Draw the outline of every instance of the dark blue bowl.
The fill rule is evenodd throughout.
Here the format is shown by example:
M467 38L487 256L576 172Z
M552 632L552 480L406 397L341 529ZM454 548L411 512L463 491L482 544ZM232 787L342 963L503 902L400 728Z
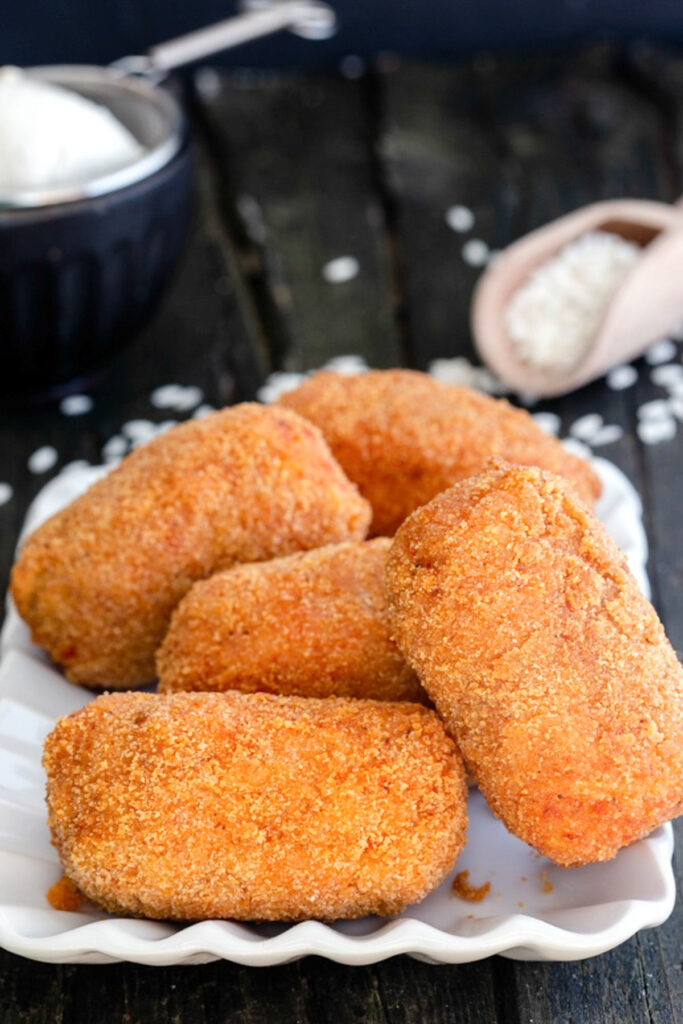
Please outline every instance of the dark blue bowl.
M34 209L0 210L0 404L8 405L66 393L72 381L88 379L135 335L153 315L179 257L187 231L191 206L193 155L188 141L164 167L137 183L105 195Z

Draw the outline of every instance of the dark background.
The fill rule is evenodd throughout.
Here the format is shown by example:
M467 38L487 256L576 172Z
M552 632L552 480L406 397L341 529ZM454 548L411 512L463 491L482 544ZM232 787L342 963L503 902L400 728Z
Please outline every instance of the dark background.
M348 53L370 56L384 50L422 56L458 55L480 49L495 50L571 44L598 37L625 39L645 36L657 41L683 43L683 3L679 0L516 0L331 0L339 18L339 30L333 39L313 44L284 33L223 56L221 63L230 64L276 66L332 64ZM230 16L238 9L234 0L112 0L104 3L91 0L39 0L27 3L16 0L4 0L0 8L0 64L79 63L107 63L126 55L143 52L151 45Z

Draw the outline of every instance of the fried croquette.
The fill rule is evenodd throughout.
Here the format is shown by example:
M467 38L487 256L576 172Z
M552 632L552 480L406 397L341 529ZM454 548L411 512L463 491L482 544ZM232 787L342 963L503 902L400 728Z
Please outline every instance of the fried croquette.
M419 704L364 701L341 698L316 699L230 692L161 694L123 693L100 696L78 712L59 720L45 744L49 825L66 874L89 899L113 912L176 920L231 918L247 920L335 919L394 913L421 899L447 875L466 839L466 797L462 763L436 714Z
M587 461L567 452L558 440L543 433L527 412L469 389L443 384L420 372L392 369L351 376L328 371L319 372L278 401L314 422L322 431L339 463L374 508L371 534L392 536L408 514L459 480L480 471L489 456L501 456L514 463L541 466L569 479L583 499L592 503L600 494L600 482Z
M318 697L334 695L390 700L425 700L425 693L390 637L383 575L390 540L379 538L369 542L347 542L260 563L238 566L194 584L173 613L170 628L156 657L160 691L234 689Z
M652 606L646 601L605 529L559 477L537 469L500 464L451 488L414 513L398 531L388 558L387 575L394 636L434 702L490 806L511 831L560 865L571 866L610 859L619 850L683 811L683 672Z
M127 456L119 467L33 533L25 543L12 574L11 590L20 614L31 627L33 639L64 669L69 680L94 687L121 688L149 683L155 677L154 654L167 629L172 610L194 581L237 562L260 560L347 539L364 538L371 511L331 455L319 431L307 421L285 410L245 403L178 426Z

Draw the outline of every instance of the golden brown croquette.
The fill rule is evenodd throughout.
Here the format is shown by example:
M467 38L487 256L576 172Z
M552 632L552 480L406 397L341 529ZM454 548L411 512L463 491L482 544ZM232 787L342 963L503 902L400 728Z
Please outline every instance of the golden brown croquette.
M331 919L393 914L422 898L446 876L465 840L466 798L462 764L437 715L421 705L331 698L323 700L230 692L161 695L122 693L101 696L76 713L59 720L45 744L49 825L67 877L89 898L112 912L181 920L232 918L251 920Z
M391 536L408 514L457 481L480 471L489 456L501 456L514 463L541 466L569 479L583 499L592 503L600 493L600 482L588 463L567 451L557 439L545 435L527 412L477 392L437 382L425 374L406 370L386 370L351 376L328 371L319 372L280 399L280 404L303 415L321 429L340 465L374 507L371 534Z
M334 461L319 431L307 421L286 410L245 403L181 425L130 454L118 468L34 532L25 543L12 573L12 593L19 611L30 626L34 641L45 648L72 681L95 687L122 688L148 683L154 678L154 654L165 633L172 610L194 581L240 561L253 561L366 535L370 509Z
M383 573L390 540L381 537L369 542L347 542L260 563L237 566L194 584L173 613L170 628L156 658L160 691L237 689L246 692L260 691L313 697L344 696L391 700L425 700L424 692L390 637Z
M415 512L398 531L388 558L387 573L395 638L431 697L492 809L511 831L562 866L605 860L683 810L683 672L652 606L646 601L605 529L559 477L539 469L499 465L458 484Z

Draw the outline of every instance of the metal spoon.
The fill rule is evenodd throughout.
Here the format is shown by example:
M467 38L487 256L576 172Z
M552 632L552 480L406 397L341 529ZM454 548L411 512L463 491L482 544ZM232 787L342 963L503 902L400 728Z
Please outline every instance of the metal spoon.
M683 210L680 206L645 200L622 199L591 204L521 238L497 256L480 279L473 298L471 320L475 345L482 359L509 388L541 397L550 397L565 394L601 376L613 366L637 357L650 345L683 322ZM504 314L509 301L535 268L554 256L566 245L587 232L599 230L616 234L642 247L642 255L627 274L609 302L589 350L571 370L539 369L521 361L505 329Z
M142 74L155 80L165 77L170 70L284 29L310 40L325 40L336 32L336 15L332 8L321 0L244 0L241 13L225 20L151 47L145 55L123 57L111 65L126 73Z
M0 192L0 228L4 212L52 206L108 194L149 177L172 160L184 143L184 118L178 102L161 84L172 69L286 28L307 39L322 40L332 35L336 28L336 17L332 8L319 0L245 0L240 14L183 36L154 46L144 55L125 57L106 67L86 65L57 65L25 69L31 77L72 90L109 109L131 132L144 149L134 162L83 183Z

